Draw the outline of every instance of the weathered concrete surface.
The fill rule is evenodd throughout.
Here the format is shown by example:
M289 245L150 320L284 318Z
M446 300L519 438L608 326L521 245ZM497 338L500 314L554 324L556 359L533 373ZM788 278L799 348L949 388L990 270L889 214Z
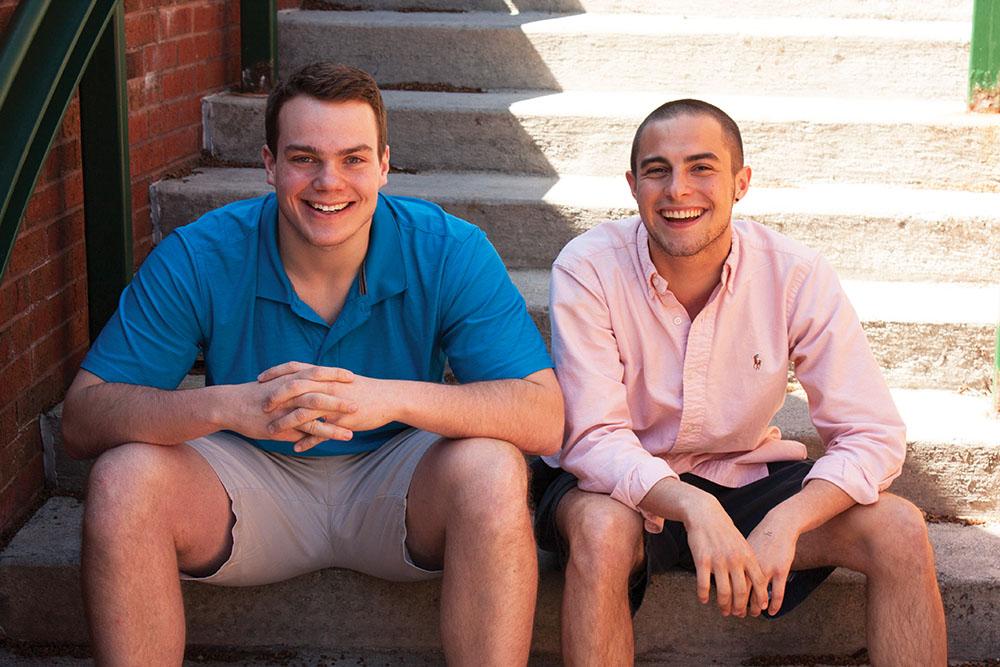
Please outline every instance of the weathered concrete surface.
M933 515L962 517L979 520L1000 521L1000 418L990 412L989 397L982 394L965 394L933 389L916 390L892 389L893 397L908 429L908 452L902 475L893 483L892 490ZM45 440L45 449L52 454L55 483L50 487L60 493L82 496L91 462L71 460L62 449L58 435L61 404L44 416L51 425L52 440ZM822 442L810 420L804 391L800 389L789 394L774 421L785 437L805 443L814 459L823 453ZM204 385L204 376L188 375L182 385L185 389Z
M1000 115L967 113L962 96L945 101L920 99L874 100L863 98L769 97L758 94L722 95L716 87L684 89L676 82L655 92L610 91L462 93L383 91L389 115L389 140L394 165L418 171L496 171L516 174L606 176L621 178L629 165L629 152L635 129L647 113L669 99L699 96L727 111L740 125L755 185L794 187L854 183L999 192L1000 184ZM263 140L262 99L221 94L207 98L204 104L215 123L206 147L223 160L259 163ZM881 206L893 204L888 192Z
M630 0L463 0L459 3L450 0L335 0L338 5L368 11L428 10L433 11L456 11L457 5L462 8L458 11L531 12L572 13L619 13L729 17L737 13L741 16L779 16L964 21L968 21L972 14L972 0L940 0L921 2L906 0L806 0L799 2L776 2L772 0L743 0L735 11L731 0Z
M424 651L438 649L437 625L438 583L395 584L342 570L326 570L270 586L247 588L226 588L187 583L182 586L187 610L189 643L235 647L281 645L314 649ZM709 655L727 659L762 655L813 654L848 654L863 646L863 576L838 571L819 591L780 623L723 618L711 607L697 604L694 577L681 571L656 577L635 622L639 654ZM86 643L78 580L80 505L72 499L53 498L0 554L0 624L10 638L33 642ZM1000 546L1000 526L968 526L929 525L936 551L939 575L949 622L949 644L952 658L984 658L1000 655L1000 566L993 555ZM543 565L535 632L535 651L551 654L558 650L558 609L562 577Z
M994 281L1000 273L1000 193L977 193L837 184L790 188L751 187L747 197L736 206L735 216L753 218L822 252L844 278L982 283ZM482 227L511 269L548 267L566 242L602 221L635 214L635 204L622 175L604 178L576 176L548 177L476 172L454 173L432 172L417 174L391 173L386 193L420 197L437 202L447 210ZM154 229L162 235L220 205L269 192L262 169L204 169L181 179L159 181L151 187ZM948 304L927 299L929 313ZM985 313L996 304L996 297L984 303Z
M636 89L679 88L742 94L795 94L803 90L832 97L851 95L862 89L868 97L898 96L961 99L965 94L969 31L969 21L889 21L869 19L631 15L623 13L552 16L545 14L290 11L279 14L279 45L283 75L317 58L342 62L371 71L382 85L414 81L495 89ZM726 59L703 57L707 53L727 53ZM796 67L787 67L789 54L794 54ZM681 69L663 63L685 63Z

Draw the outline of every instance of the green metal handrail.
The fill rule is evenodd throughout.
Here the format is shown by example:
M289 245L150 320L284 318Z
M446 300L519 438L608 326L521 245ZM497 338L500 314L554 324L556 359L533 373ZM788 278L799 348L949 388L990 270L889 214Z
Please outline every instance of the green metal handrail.
M241 91L246 92L268 92L277 78L277 0L241 0L240 22L241 26Z
M23 0L14 11L0 51L0 127L4 128L5 147L0 164L0 279L6 270L26 207L70 101L79 85L88 271L90 329L92 338L112 313L118 294L132 276L132 236L124 57L124 12L121 0L77 0L71 2L44 0Z
M1000 0L975 0L973 11L973 27L970 50L969 87L969 103L978 106L976 98L984 95L990 98L992 108L983 110L1000 111Z

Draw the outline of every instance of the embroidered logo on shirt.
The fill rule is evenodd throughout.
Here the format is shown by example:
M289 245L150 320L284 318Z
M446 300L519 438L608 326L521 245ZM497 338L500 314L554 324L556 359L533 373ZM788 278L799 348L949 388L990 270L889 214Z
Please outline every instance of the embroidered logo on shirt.
M754 354L753 357L753 366L755 370L760 370L761 366L761 359L759 354Z

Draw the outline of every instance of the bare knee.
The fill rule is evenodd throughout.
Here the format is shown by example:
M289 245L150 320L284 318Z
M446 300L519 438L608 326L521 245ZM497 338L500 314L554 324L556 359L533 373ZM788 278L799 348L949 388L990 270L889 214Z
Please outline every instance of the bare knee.
M569 545L571 568L589 579L604 579L624 582L632 571L641 564L643 556L642 545L642 533L643 527L641 515L606 495L574 491L563 500L570 504L560 508L559 523L560 528Z
M147 521L150 515L156 511L156 497L164 487L169 470L166 459L168 455L161 446L131 442L106 451L95 461L89 476L84 525L84 531L91 532L96 530L108 533L108 538L122 533L127 524Z
M452 506L452 514L463 519L483 522L487 525L496 522L504 522L509 516L527 516L527 467L522 453L508 442L487 438L473 438L450 443L437 464L442 466L441 477Z
M869 574L899 573L911 576L915 572L933 568L933 557L926 524L923 514L913 503L894 495L883 493L874 507L874 514L867 523L862 537L866 548Z

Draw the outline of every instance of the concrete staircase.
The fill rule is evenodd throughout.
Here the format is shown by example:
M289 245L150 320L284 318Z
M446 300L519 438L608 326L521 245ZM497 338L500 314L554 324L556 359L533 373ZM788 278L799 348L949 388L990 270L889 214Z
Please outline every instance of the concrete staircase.
M804 0L800 2L688 0L355 0L370 11L287 11L279 16L282 73L319 58L365 67L385 88L394 168L386 191L429 198L486 229L547 336L547 269L564 242L602 220L635 212L624 178L632 132L644 115L665 100L688 95L713 101L734 116L742 129L754 183L736 213L759 220L824 252L841 274L908 425L909 459L893 489L934 515L972 521L930 524L948 617L951 656L961 660L1000 658L1000 444L1000 425L989 400L1000 269L1000 118L964 112L971 8L970 0ZM413 659L437 661L437 584L396 585L333 569L262 588L230 589L185 585L191 644L242 648L284 646L293 650L400 651ZM780 622L726 619L696 603L693 578L681 572L658 577L636 622L642 660L660 664L737 664L756 655L798 665L805 655L846 656L864 646L863 577L839 571L811 600ZM54 497L0 555L0 632L20 641L44 644L86 643L78 588L79 502ZM260 168L203 168L184 178L156 183L152 190L156 231L162 236L220 204L268 191ZM258 165L263 135L263 99L219 93L204 100L206 150L226 164ZM560 577L544 562L535 637L537 663L552 662L557 653ZM776 421L786 436L801 439L818 455L821 446L795 383ZM53 480L62 491L79 491L86 469L67 463L51 436ZM49 433L58 433L58 410L47 416Z

